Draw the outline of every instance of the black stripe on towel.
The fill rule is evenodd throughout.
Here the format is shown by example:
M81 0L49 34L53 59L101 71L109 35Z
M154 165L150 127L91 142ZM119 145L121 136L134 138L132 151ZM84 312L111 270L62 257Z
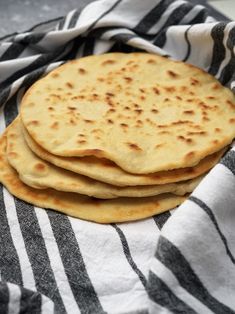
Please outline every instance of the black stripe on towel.
M0 282L0 313L3 314L11 314L8 311L9 296L9 292L8 288L7 283Z
M4 52L0 58L0 62L8 60L17 59L24 50L26 46L20 43L12 43L6 51Z
M4 113L5 123L7 127L14 119L15 119L18 114L17 101L17 97L18 93L15 93L6 103L4 107Z
M222 164L226 167L235 175L235 152L234 150L230 150L222 159L220 162Z
M9 84L10 84L19 78L33 71L38 68L49 64L50 62L55 61L59 58L62 53L64 52L65 48L63 47L54 52L50 53L44 54L40 56L31 63L23 68L17 71L0 84L0 88L3 88Z
M73 230L70 222L67 216L48 210L47 212L51 225L53 232L60 254L66 275L75 299L80 309L81 313L104 313L104 312L88 274L86 268L80 249Z
M202 9L193 19L188 22L189 23L193 25L195 24L202 23L205 21L208 16L207 10L206 9Z
M235 70L235 56L234 52L235 42L235 27L234 27L230 30L226 44L227 48L230 50L231 54L231 55L230 59L228 63L224 68L221 73L220 78L221 83L225 85L226 84L234 77L235 73L234 68Z
M167 285L155 274L151 271L150 270L149 277L148 290L148 294L151 300L165 308L167 308L171 313L184 314L198 314L193 309L177 297Z
M26 289L22 287L20 287L21 292L20 309L20 313L29 314L33 313L34 314L41 314L42 297L40 293Z
M226 252L233 264L235 264L235 260L228 246L227 240L226 239L222 232L223 231L221 231L215 216L211 209L201 200L194 196L190 196L188 199L199 206L199 207L205 211L210 218L214 225L225 247Z
M134 31L137 33L142 33L144 34L148 32L158 21L161 17L164 12L168 7L171 4L176 0L161 0L160 3L155 6L151 11L147 13L141 21L135 26Z
M0 90L0 108L4 105L7 100L9 96L11 91L11 87L7 87L2 90Z
M235 314L235 312L224 304L219 301L211 295L194 271L189 263L176 246L167 239L160 235L157 250L155 256L159 261L173 273L179 282L180 285L188 292L198 299L214 313L217 314Z
M49 258L44 239L35 213L34 207L16 198L15 197L15 201L18 219L20 226L25 245L26 250L29 258L34 276L36 286L38 291L43 294L50 298L55 303L55 307L58 313L65 313L65 310L63 302L59 293L57 285L52 268L51 267Z
M190 25L184 33L184 37L187 44L187 51L185 57L182 61L186 62L189 57L191 53L191 44L188 37L188 34L193 25L191 25L191 27Z
M163 47L165 44L167 37L166 33L169 26L179 24L180 20L192 9L192 5L189 3L185 3L178 7L171 13L167 19L167 20L160 30L159 29L158 34L154 40L153 44L159 46L159 47Z
M221 64L225 57L225 48L223 42L224 34L224 30L226 26L226 23L224 22L219 22L221 23L217 23L212 29L211 32L211 36L214 42L213 50L212 55L212 59L210 67L208 71L211 75L216 75L216 74L218 71Z
M145 288L146 288L147 284L147 281L145 277L141 271L137 266L132 257L130 251L129 246L124 234L120 228L115 224L111 224L111 225L117 232L120 238L122 244L123 250L124 253L129 264L133 270L137 275Z
M21 269L19 258L15 247L13 241L11 234L7 216L6 211L6 207L4 201L3 192L3 188L0 183L0 268L1 280L7 281L21 285L23 284Z
M85 42L83 50L83 56L85 56L92 55L94 50L95 43L95 39L93 38L87 38L85 41Z
M68 29L74 28L78 20L79 16L81 12L82 11L76 10L73 14L73 16L72 16L68 26Z
M171 215L169 211L153 216L154 221L159 229L160 231L168 219Z

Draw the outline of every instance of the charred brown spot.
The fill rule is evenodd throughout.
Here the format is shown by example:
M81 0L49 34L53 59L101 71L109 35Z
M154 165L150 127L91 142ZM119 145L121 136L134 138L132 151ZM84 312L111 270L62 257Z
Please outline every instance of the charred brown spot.
M110 92L106 92L106 95L110 97L114 97L115 95L115 94Z
M97 80L101 82L103 82L105 79L101 77L98 77Z
M159 95L160 93L159 89L157 87L153 87L153 90L155 94Z
M126 81L127 82L129 83L134 80L130 77L125 77L124 78Z
M76 125L76 122L72 117L69 122L71 123L69 124Z
M47 166L42 163L38 163L34 165L34 169L38 171L42 171L46 170L47 167L45 167Z
M138 123L136 124L142 125L143 123L143 121L138 119L136 122Z
M233 103L229 100L226 100L226 103L232 108L230 109L235 109L235 103Z
M176 97L178 100L182 100L182 98L181 97L177 95Z
M210 119L208 117L204 116L203 116L202 120L205 121L210 121Z
M126 110L130 110L130 107L126 106L123 108Z
M86 140L78 140L77 143L80 144L85 144L86 142Z
M135 103L134 102L134 107L138 109L139 107L139 105Z
M192 151L190 152L185 155L185 159L190 159L194 157L195 157L195 152Z
M167 134L170 134L170 132L165 130L161 131L157 133L161 135Z
M216 145L219 143L219 142L220 141L216 139L211 142Z
M113 120L109 119L107 119L107 121L109 124L113 124Z
M192 122L188 120L180 120L173 122L170 124L174 125L189 124L193 123Z
M114 60L108 59L110 60L106 60L102 62L102 65L107 65L116 63L116 61Z
M85 137L85 135L81 133L77 135L80 137Z
M192 115L194 114L194 111L192 110L186 110L182 112L185 114Z
M229 123L235 123L235 118L231 118L230 120L229 118Z
M67 108L70 110L76 110L77 108L76 107L68 106Z
M147 98L144 96L140 96L141 101L142 100L145 100Z
M84 122L87 123L92 124L94 121L93 120L85 119L84 118Z
M168 92L171 93L175 92L176 89L174 88L176 87L170 86L166 87L163 88Z
M161 143L156 145L155 144L155 148L159 148L165 145L163 144L165 143Z
M120 123L120 126L126 128L128 128L128 125L124 123Z
M143 88L139 88L139 90L141 93L145 93L145 90Z
M205 135L208 133L205 131L195 131L191 132L187 132L187 135Z
M185 140L185 137L180 135L181 136L177 136L177 138L181 140Z
M55 78L59 77L59 74L57 73L53 73L52 72L51 77Z
M152 109L151 112L156 113L160 112L156 109Z
M58 99L61 99L61 96L57 94L50 94L50 96Z
M214 90L216 90L221 88L220 84L216 83L212 86L213 91Z
M144 110L138 109L133 110L138 114L141 114L143 111Z
M48 107L49 112L50 111L54 111L55 109L54 108L50 106L51 107Z
M184 92L188 90L188 87L186 86L181 86L180 89L183 93Z
M220 130L222 129L218 128L213 129L216 131L214 132L220 133L222 131Z
M137 151L141 151L142 150L137 144L133 143L126 143L130 148Z
M207 96L206 98L212 100L216 98L213 96Z
M163 125L159 124L158 126L157 124L157 128L161 128L159 129L163 128L167 128L168 126L167 125Z
M81 74L85 74L86 72L86 70L82 68L78 68L78 72Z
M153 59L148 59L147 62L149 64L156 64L156 61Z
M193 85L198 85L199 83L199 81L198 80L194 78L190 78L191 84L191 85L195 86Z
M178 74L170 70L168 70L167 73L170 77L175 78L179 76Z
M169 100L169 98L165 98L164 101L164 102L168 102Z
M15 152L12 151L8 153L8 156L14 159L17 158L18 158L19 155Z
M70 82L66 82L66 85L67 87L72 89L73 87L74 89L74 85Z
M112 108L107 111L109 113L114 113L116 110Z
M59 123L60 122L55 121L57 122L52 123L50 127L53 129L58 129Z
M199 102L199 104L198 104L201 108L206 109L211 109L211 107L207 105L203 102Z
M38 126L40 124L38 120L33 120L29 122L28 121L28 125Z
M189 98L185 100L188 102L193 102L194 100L195 99Z

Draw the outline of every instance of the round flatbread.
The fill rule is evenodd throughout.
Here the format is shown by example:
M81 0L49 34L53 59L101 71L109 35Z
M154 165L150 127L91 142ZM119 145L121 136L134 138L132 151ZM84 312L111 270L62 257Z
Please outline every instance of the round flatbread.
M206 157L202 160L195 167L183 168L167 171L163 171L151 174L141 175L130 174L119 167L114 163L106 159L94 157L95 156L77 157L63 157L54 155L48 152L35 142L21 123L22 132L27 143L31 150L38 156L44 160L48 161L53 164L64 169L66 169L76 173L84 175L99 181L118 186L160 185L184 181L195 178L209 171L220 159L225 151L224 149Z
M75 193L61 192L51 189L39 190L29 187L20 180L16 171L9 164L6 157L6 135L3 135L0 139L0 182L8 189L10 193L18 198L36 206L53 209L71 216L100 223L113 223L137 220L150 217L173 208L182 203L186 198L186 196L177 196L170 194L166 194L154 197L133 199L129 198L122 198L110 200L100 200L81 195Z
M110 53L97 56L91 56L69 62L56 69L33 85L27 92L23 99L21 106L21 115L23 123L34 140L42 147L52 154L66 157L91 155L109 159L113 161L123 169L130 173L143 174L179 168L192 167L205 157L219 150L230 143L235 135L235 98L231 91L220 84L214 77L195 67L181 62L146 53Z
M60 191L73 192L104 199L120 197L142 197L158 195L164 193L170 192L177 195L183 195L192 191L200 182L203 176L184 182L161 185L141 186L125 187L119 187L103 183L75 173L63 169L55 166L39 158L30 150L25 141L20 126L20 121L18 118L8 127L7 136L7 157L9 162L17 171L21 180L29 186L40 189L48 188L52 188Z

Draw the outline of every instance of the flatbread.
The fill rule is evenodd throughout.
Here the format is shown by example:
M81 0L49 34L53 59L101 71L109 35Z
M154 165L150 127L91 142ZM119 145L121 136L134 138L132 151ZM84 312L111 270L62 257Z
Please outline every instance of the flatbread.
M39 157L57 166L88 177L95 179L99 181L118 186L156 185L174 183L195 178L209 171L219 160L225 151L226 150L222 150L206 157L195 166L190 168L183 168L167 171L163 171L146 175L137 175L126 172L112 162L106 159L91 156L81 157L63 157L54 155L48 152L35 142L21 123L22 130L26 141L31 150Z
M132 173L143 174L179 168L191 167L207 156L221 149L230 143L235 135L235 98L232 92L220 84L214 77L195 67L178 61L173 61L163 57L146 53L110 53L102 55L90 56L69 62L56 69L34 84L27 92L22 101L21 112L23 123L34 140L47 151L55 155L71 157L90 155L110 159L126 171Z
M129 198L121 198L110 200L100 200L77 194L76 193L62 192L50 189L42 190L36 190L26 185L20 180L16 171L9 164L6 157L6 135L4 134L0 139L0 182L5 185L9 192L20 199L39 207L46 208L50 208L74 217L101 223L106 223L131 221L150 217L173 208L182 203L186 198L186 196L177 196L169 194L154 197L133 199Z
M52 188L60 191L73 192L104 199L120 197L142 197L158 195L164 193L171 192L177 195L183 195L191 191L200 183L202 176L192 180L180 183L162 185L123 187L118 187L100 182L78 174L63 169L55 166L39 158L30 150L25 141L23 136L18 118L8 127L7 136L7 157L11 166L17 170L20 179L29 186L40 189L45 188Z

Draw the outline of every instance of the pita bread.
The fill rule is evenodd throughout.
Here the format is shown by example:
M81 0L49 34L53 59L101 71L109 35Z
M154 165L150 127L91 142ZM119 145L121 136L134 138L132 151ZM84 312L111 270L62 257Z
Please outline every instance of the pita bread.
M121 198L110 200L100 200L77 194L76 193L62 192L50 189L42 190L37 190L26 185L20 180L16 171L9 164L6 157L6 135L4 134L0 139L0 182L5 185L5 186L11 194L33 205L44 208L50 208L74 217L101 223L106 223L130 221L146 218L173 208L182 203L186 198L186 196L177 196L169 194L146 198L130 199L132 198Z
M26 141L31 150L42 159L62 168L94 179L99 181L118 186L130 186L159 185L179 182L180 181L184 181L195 178L209 171L219 160L222 156L225 150L222 150L206 157L195 166L190 168L183 168L167 171L163 171L151 174L144 175L137 175L128 173L109 160L91 156L81 157L62 157L51 154L41 147L32 139L27 131L21 123L22 130Z
M56 69L34 84L27 92L22 101L21 110L22 121L33 139L42 147L52 154L67 157L90 155L110 159L127 172L138 174L143 174L180 168L191 167L207 156L221 149L230 143L235 135L235 98L232 92L220 84L214 77L191 65L146 53L111 53L102 55L90 56L69 62Z
M199 183L203 177L201 177L185 182L162 185L123 187L118 187L100 182L78 174L63 169L52 165L36 156L29 148L26 143L23 136L18 118L8 127L7 134L7 157L11 166L17 170L20 179L29 186L40 189L47 188L52 188L60 191L73 192L104 199L120 197L142 197L158 195L163 193L172 192L173 194L182 195L192 191Z

